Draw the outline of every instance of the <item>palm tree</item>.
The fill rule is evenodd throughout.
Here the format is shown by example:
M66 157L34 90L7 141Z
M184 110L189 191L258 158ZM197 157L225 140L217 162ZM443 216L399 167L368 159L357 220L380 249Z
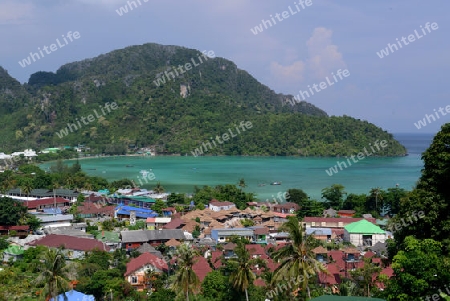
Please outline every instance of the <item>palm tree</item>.
M377 187L376 188L372 188L369 193L370 193L369 198L373 200L374 198L375 200L375 210L378 214L378 200L382 201L383 200L383 196L381 188Z
M180 291L186 296L186 300L189 301L189 292L194 293L198 291L200 287L200 281L197 275L193 270L193 266L196 262L195 257L199 255L197 251L191 248L185 244L181 244L177 249L175 254L178 268L175 274L174 281L171 287L176 291Z
M20 187L21 191L27 195L27 203L28 205L28 200L29 194L33 189L33 184L31 179L27 178L26 177Z
M1 189L2 187L2 192L6 193L9 189L13 188L16 184L16 180L14 178L13 172L10 170L6 170L3 174L2 184Z
M152 190L156 193L163 193L165 191L163 186L161 186L160 182L157 182L156 187Z
M247 249L245 245L242 241L238 241L237 246L234 251L238 258L232 258L228 261L236 266L236 267L230 275L230 280L234 288L241 292L245 292L246 300L248 301L248 287L252 284L256 277L253 270L256 266L261 267L259 266L265 267L265 263L262 259L256 258L251 258L250 253Z
M245 182L244 178L241 178L238 183L238 186L242 188L248 187L247 186Z
M290 237L291 243L284 246L273 252L272 256L275 262L280 262L280 266L275 270L274 281L284 280L293 281L294 285L301 286L301 291L304 297L307 293L308 298L311 298L309 286L309 278L321 272L328 273L326 268L318 261L316 260L312 250L314 247L314 239L311 235L306 237L303 234L303 229L296 216L291 216L278 230L288 232Z
M36 280L37 284L44 284L43 295L47 298L52 298L55 300L59 293L67 291L69 288L69 274L68 269L64 255L61 249L54 249L48 248L41 256L41 263L39 267L40 274ZM68 300L67 296L64 295L64 300Z
M382 268L373 264L371 258L364 258L364 263L363 267L350 272L350 274L354 281L359 284L363 291L364 291L363 295L369 297L370 297L370 290L375 286L375 282L379 279L374 279L373 275L379 275L382 269Z

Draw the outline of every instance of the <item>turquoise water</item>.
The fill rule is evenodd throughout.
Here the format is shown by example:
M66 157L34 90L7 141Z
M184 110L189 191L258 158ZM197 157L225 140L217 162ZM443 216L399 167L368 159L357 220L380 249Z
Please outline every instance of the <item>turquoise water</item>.
M367 193L372 187L390 188L399 183L399 187L409 190L413 187L420 176L420 170L424 167L419 155L429 146L432 136L426 135L399 134L395 137L406 146L410 155L405 157L391 158L376 158L368 157L330 176L325 171L336 164L337 158L303 158L281 157L188 157L165 156L149 157L102 157L79 161L83 169L90 175L103 177L109 180L115 180L125 178L133 179L138 185L140 180L145 188L153 188L158 180L168 192L181 192L192 193L195 185L199 187L205 185L236 184L240 178L244 178L247 185L245 191L255 193L260 200L264 200L285 191L290 188L301 188L313 198L319 199L322 188L338 183L344 185L348 193ZM151 169L155 177L154 181L143 180L140 171ZM281 181L282 185L277 186L268 184L275 181ZM46 169L51 163L46 163L41 166ZM259 187L262 182L265 186Z

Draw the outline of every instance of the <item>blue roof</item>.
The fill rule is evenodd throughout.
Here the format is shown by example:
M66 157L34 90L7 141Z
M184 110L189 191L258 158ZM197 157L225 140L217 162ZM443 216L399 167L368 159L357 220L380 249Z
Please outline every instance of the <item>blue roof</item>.
M332 235L332 230L329 228L307 228L306 231L306 235L310 235L314 233L316 235Z
M139 212L149 213L153 213L154 211L150 209L145 208L141 208L129 206L124 205L120 205L116 207L116 210L134 211Z
M124 215L129 215L131 210L136 212L136 217L141 218L153 217L157 217L158 215L156 212L150 209L140 208L129 206L117 206L115 210L117 210L117 214Z
M68 301L95 301L95 299L93 295L86 295L80 292L73 290L66 292L65 295L68 297ZM64 294L60 294L60 295L57 296L56 301L63 301L64 299ZM50 301L55 301L54 298L51 298Z

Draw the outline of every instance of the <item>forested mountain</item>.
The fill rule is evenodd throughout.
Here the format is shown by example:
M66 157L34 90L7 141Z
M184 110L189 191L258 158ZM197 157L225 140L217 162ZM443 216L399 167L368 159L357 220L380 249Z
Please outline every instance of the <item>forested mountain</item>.
M293 155L326 156L348 155L359 152L377 139L388 141L388 146L380 151L377 155L403 155L407 152L390 134L372 124L349 117L330 117L322 110L307 102L302 102L293 106L285 103L293 96L277 94L227 59L206 57L199 51L181 47L147 44L139 46L132 46L93 58L64 65L56 73L38 72L32 75L26 85L21 85L0 68L0 146L2 151L17 150L30 147L39 149L52 146L84 144L99 152L112 151L122 152L128 145L145 146L158 146L157 150L166 153L189 154L203 143L232 130L243 121L250 121L253 127L210 150L206 154L247 155ZM185 66L187 62L191 64L191 69L176 72L169 67ZM104 108L106 103L117 103L117 109L108 111ZM69 128L68 123L76 125Z

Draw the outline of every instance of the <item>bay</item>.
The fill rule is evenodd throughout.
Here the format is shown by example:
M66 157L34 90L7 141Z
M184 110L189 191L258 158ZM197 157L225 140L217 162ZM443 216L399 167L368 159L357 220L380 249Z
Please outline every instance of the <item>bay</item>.
M201 187L205 185L237 184L240 178L244 178L247 185L245 191L255 193L260 200L276 198L278 193L283 193L290 188L302 188L311 198L320 199L322 189L336 183L344 185L348 193L368 193L371 188L378 187L385 189L398 186L407 190L411 190L418 180L423 164L420 154L427 149L433 138L434 134L394 134L395 138L407 148L409 155L404 157L386 158L367 157L345 168L330 176L325 171L345 158L309 158L287 157L239 157L217 156L198 157L186 156L124 157L102 157L80 160L83 169L88 175L104 177L108 180L115 180L126 178L134 180L136 184L149 189L153 188L158 181L169 192L193 193L194 186ZM152 171L155 176L155 180L143 179L141 170ZM45 163L40 166L45 169L54 163ZM281 182L281 185L269 185L276 181ZM74 162L69 160L64 163L71 164Z

